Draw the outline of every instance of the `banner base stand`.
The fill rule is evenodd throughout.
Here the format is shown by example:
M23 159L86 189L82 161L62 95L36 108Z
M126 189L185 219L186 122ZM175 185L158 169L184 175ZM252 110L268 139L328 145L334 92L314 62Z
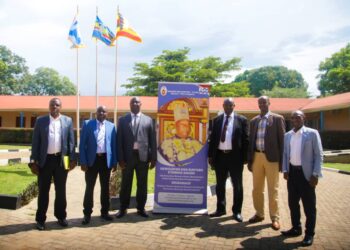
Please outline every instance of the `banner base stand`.
M161 206L155 202L154 205L153 210L152 212L156 214L156 213L160 213L183 214L189 214L202 215L206 215L208 214L208 210L207 209L199 208L193 208L175 207L167 207Z

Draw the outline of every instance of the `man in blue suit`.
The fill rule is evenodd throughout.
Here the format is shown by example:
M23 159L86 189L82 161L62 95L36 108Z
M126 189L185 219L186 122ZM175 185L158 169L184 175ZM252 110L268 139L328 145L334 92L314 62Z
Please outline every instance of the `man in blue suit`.
M108 213L110 205L109 194L109 184L111 169L115 171L117 163L116 146L116 130L114 124L106 120L107 114L107 110L105 106L99 106L96 111L96 119L85 121L82 130L79 149L80 151L80 156L81 170L85 172L85 178L86 186L83 205L84 207L83 214L84 212L84 218L81 224L85 225L90 223L93 205L93 192L97 177L99 175L101 190L100 198L101 206L101 218L107 221L111 221L112 217Z
M305 236L302 242L303 247L312 245L315 232L316 216L316 197L315 188L318 182L318 178L322 177L321 168L323 157L321 140L318 131L304 126L305 117L303 112L299 110L292 112L291 118L293 126L292 130L285 134L284 143L283 161L282 168L284 175L284 179L287 179L288 197L288 202L291 216L292 228L286 231L282 231L282 234L287 237L295 237L302 234L300 219L300 210L299 201L302 200L303 205L306 218L306 225Z
M49 115L42 116L37 119L34 127L32 143L32 148L29 166L34 174L38 175L38 187L39 191L38 200L38 208L36 214L36 227L39 231L45 229L46 214L49 202L49 193L52 177L54 182L56 194L54 206L54 215L58 220L58 224L63 227L67 227L68 223L66 219L66 183L68 170L74 169L76 163L75 158L75 147L72 120L72 118L59 114L62 106L60 98L52 98L49 103ZM68 166L64 166L63 156L69 156L70 160Z

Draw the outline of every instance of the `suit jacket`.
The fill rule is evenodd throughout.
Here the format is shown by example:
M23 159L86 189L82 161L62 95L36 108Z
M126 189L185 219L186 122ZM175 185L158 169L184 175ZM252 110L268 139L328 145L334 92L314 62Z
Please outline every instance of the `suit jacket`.
M89 120L85 121L83 126L81 135L79 148L80 156L80 161L81 165L86 165L90 167L94 164L96 156L97 148L97 143L95 135L97 131L97 119L92 119L94 120ZM116 166L117 162L116 136L116 130L114 124L106 120L105 121L105 141L107 160L107 164L108 168Z
M157 154L156 135L154 125L152 119L148 116L141 113L139 120L138 132L137 136L137 140L139 147L138 151L140 160L146 162L157 159ZM117 133L117 144L118 158L118 162L123 161L128 162L131 158L133 156L132 151L133 153L134 138L132 130L132 126L131 113L129 113L119 119Z
M317 130L303 126L304 130L302 134L301 155L301 163L303 172L306 179L309 180L312 175L319 177L322 177L321 169L323 160L323 151L320 136ZM283 161L283 165L282 169L284 173L289 172L290 154L290 143L292 135L292 130L285 134L284 145Z
M31 161L35 161L40 167L44 166L46 159L48 147L48 140L50 119L50 115L45 115L47 116L42 116L37 118L34 128L32 142ZM61 150L62 158L66 155L70 156L70 160L75 160L76 156L75 155L75 143L73 129L72 119L62 114L60 118L61 124Z
M265 149L265 153L266 157L269 162L278 162L281 169L282 165L283 147L285 128L285 122L283 117L277 114L270 112L267 123L265 133L264 141ZM250 133L249 137L248 158L248 162L252 163L254 159L254 154L256 147L256 140L258 125L261 119L260 115L253 118L250 122Z
M231 137L232 143L232 149L235 156L235 163L238 164L242 164L242 166L247 159L248 137L248 123L246 117L243 116L236 113L234 113L234 120L232 138ZM213 123L212 132L211 131L209 142L208 157L212 157L214 164L217 158L217 151L220 143L220 139L222 130L222 126L224 121L224 113L214 119Z

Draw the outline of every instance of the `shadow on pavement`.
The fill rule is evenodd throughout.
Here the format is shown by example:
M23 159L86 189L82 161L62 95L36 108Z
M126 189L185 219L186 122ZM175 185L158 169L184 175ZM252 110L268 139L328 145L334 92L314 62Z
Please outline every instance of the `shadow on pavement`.
M301 243L297 242L288 243L290 242L284 242L287 238L281 235L277 235L279 236L263 237L259 239L253 238L249 238L242 241L240 243L243 247L237 249L282 249L287 250L296 249L300 247L301 247Z

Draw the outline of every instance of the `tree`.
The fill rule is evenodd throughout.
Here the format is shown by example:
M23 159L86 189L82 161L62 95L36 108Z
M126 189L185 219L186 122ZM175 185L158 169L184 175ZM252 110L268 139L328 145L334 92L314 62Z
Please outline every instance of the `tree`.
M250 84L248 82L244 81L242 82L235 82L224 84L220 83L216 83L212 86L210 91L210 95L216 97L248 97L250 96L249 92L250 92L249 86Z
M306 86L307 85L303 78L301 74L295 70L290 70L283 66L267 66L251 70L247 70L243 73L239 75L235 78L234 82L246 81L250 83L250 94L257 97L261 95L263 90L271 90L275 87L284 88L302 88L306 92L303 94L307 95Z
M34 75L28 78L22 89L22 93L26 95L76 95L76 88L73 84L67 77L61 77L57 71L51 68L41 67L36 70Z
M319 68L321 72L318 76L320 78L319 85L319 90L321 91L321 95L325 96L326 95L330 95L342 93L346 92L350 92L350 42L346 47L342 48L339 52L333 54L330 58L326 58L323 62L320 63Z
M168 50L164 50L161 55L158 56L153 59L151 64L143 63L136 63L134 67L134 77L130 78L131 83L122 85L128 89L126 95L134 95L153 96L157 95L158 87L158 82L164 81L177 82L182 82L217 83L221 80L227 78L230 71L239 69L240 58L233 58L224 62L219 57L208 57L196 60L189 60L188 56L190 49L186 48L172 51Z
M271 90L262 90L261 94L264 95L275 98L308 98L309 96L307 92L307 89L302 87L300 88L287 88L275 87Z
M21 85L21 81L24 77L28 75L28 68L25 64L25 59L13 53L6 47L0 45L0 95L9 95L18 93L19 89Z

